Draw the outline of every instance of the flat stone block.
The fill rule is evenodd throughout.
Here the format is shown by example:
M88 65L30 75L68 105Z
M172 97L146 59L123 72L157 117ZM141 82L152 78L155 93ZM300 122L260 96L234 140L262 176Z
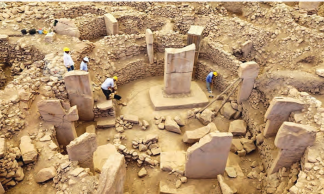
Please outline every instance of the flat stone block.
M113 105L112 100L105 100L107 101L102 101L97 103L97 105L96 105L99 110L108 110L113 108Z
M97 123L97 127L100 128L105 128L114 127L115 125L115 117L108 116L110 117L103 117L96 119Z
M139 123L139 117L135 115L133 115L127 114L126 116L125 114L123 120L128 122L135 123L137 123L135 124Z
M252 61L244 63L242 63L239 68L238 70L238 74L240 78L245 78L243 79L250 78L256 78L259 72L259 66L256 62Z
M231 122L229 128L229 132L230 132L235 136L239 136L244 135L246 134L246 130L247 126L244 120L236 120Z
M199 26L191 25L189 30L188 33L188 34L192 35L201 36L204 29L204 26Z
M149 93L155 111L156 110L176 109L181 108L193 108L205 106L209 103L208 99L206 95L198 85L196 82L191 82L191 87L190 91L191 91L189 95L185 97L165 97L163 91L163 86L155 86L150 88Z
M173 73L184 73L191 72L193 71L193 67L196 47L194 43L190 45L180 49L176 48L166 48L165 51L165 72L166 74Z

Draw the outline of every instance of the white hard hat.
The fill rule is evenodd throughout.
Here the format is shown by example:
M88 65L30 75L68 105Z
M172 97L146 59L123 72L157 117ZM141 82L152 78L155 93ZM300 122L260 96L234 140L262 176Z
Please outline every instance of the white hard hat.
M88 57L86 57L82 59L85 60L83 61L89 62L89 61Z

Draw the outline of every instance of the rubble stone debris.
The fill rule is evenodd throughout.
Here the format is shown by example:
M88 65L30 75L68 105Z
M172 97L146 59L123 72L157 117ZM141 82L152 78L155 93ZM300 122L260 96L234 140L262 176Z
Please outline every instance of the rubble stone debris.
M29 136L24 136L20 138L22 139L21 140L19 148L20 148L22 156L24 163L30 163L36 161L38 154L38 153L35 146L32 142L32 141Z
M220 174L224 172L230 148L233 135L230 133L213 132L205 136L199 140L199 142L188 148L185 169L185 173L186 177L191 178L216 178L218 174Z
M36 176L35 179L36 182L41 183L51 179L55 177L56 173L56 169L54 167L50 167L48 168L44 168L39 171Z
M164 126L166 130L172 132L176 133L181 134L181 130L178 124L169 116L167 116L165 122Z

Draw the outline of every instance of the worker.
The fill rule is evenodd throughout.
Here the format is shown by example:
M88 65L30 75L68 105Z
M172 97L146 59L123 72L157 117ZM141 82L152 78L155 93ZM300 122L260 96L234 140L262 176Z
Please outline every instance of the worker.
M112 77L114 78L107 78L101 86L101 88L103 92L106 97L106 100L110 100L112 98L119 100L122 98L120 96L115 93L117 93L116 90L116 86L115 82L119 81L117 76Z
M206 79L206 83L207 89L209 93L212 93L212 89L211 91L213 80L216 76L217 78L218 73L217 75L217 72L211 72L207 75Z
M70 49L68 47L64 47L64 54L63 61L64 59L64 64L66 67L68 71L74 70L74 63L70 54L68 53L70 53Z
M80 65L80 70L86 71L87 73L88 69L87 66L89 61L88 57L84 57L83 60Z

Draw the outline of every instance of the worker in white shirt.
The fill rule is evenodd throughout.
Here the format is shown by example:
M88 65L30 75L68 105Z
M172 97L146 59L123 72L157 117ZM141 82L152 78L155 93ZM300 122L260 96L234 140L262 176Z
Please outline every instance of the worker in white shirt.
M115 81L116 83L118 79L117 76L112 77L114 78L107 78L101 86L101 88L103 92L106 97L106 100L109 100L113 94L113 98L119 100L122 98L120 96L116 94L115 87Z
M88 71L88 70L87 66L89 61L88 57L84 57L83 60L80 65L80 70L87 71Z
M64 64L66 67L68 71L74 70L74 63L70 54L68 53L70 53L70 49L68 47L64 47L64 57L63 55Z

